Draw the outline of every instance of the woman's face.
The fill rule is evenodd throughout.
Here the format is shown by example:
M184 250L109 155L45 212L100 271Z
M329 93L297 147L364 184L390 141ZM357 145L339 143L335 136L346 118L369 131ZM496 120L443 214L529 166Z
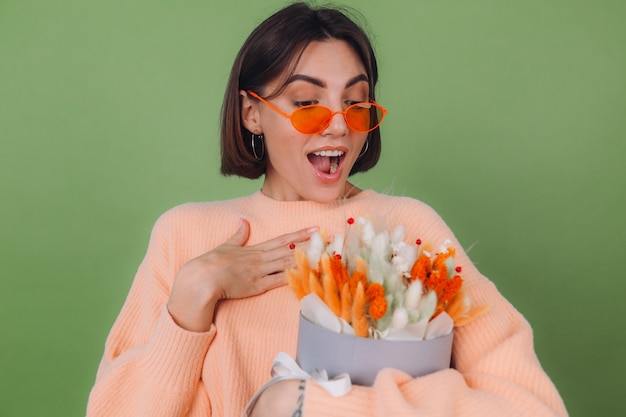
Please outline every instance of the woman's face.
M329 202L349 193L347 178L366 141L367 133L355 132L349 129L342 114L335 114L327 128L318 134L303 134L296 130L289 119L281 115L263 103L254 100L244 99L243 117L247 130L264 135L267 168L263 188L265 194L277 200L308 200L320 202ZM269 101L288 115L302 105L317 104L325 106L334 111L342 111L352 104L369 100L369 83L364 66L354 50L344 41L332 40L312 43L305 49L297 66L284 91L278 96ZM278 87L274 82L257 93L263 96L270 94Z

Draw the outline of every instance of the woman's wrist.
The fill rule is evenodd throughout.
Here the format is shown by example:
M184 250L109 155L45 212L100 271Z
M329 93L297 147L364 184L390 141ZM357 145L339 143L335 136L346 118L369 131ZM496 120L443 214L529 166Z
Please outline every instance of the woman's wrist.
M299 417L303 416L303 406L306 387L306 380L284 380L269 386L259 397L249 417Z
M213 315L215 304L207 307L206 311L182 311L174 306L172 306L168 301L167 308L169 313L175 323L180 327L186 330L200 333L209 331L213 322Z
M169 298L167 305L168 312L177 325L186 330L197 332L205 332L209 330L213 322L215 307L220 297L220 292L214 287L190 285L184 285L184 279L177 278Z

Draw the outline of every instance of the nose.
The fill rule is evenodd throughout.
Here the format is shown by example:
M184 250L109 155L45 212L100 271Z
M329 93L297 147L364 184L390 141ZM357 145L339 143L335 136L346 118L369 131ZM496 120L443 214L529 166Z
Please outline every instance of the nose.
M344 136L348 133L349 129L345 119L345 113L341 111L332 112L329 125L324 130L321 135Z

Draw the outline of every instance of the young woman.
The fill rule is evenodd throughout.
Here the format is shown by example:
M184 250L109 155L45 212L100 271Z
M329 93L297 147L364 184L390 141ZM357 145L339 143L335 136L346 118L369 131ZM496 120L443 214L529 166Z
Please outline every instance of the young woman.
M312 380L282 381L262 392L252 412L254 416L513 416L562 416L567 414L558 392L543 371L534 352L530 325L497 291L493 284L476 270L442 219L429 206L410 198L389 196L355 187L347 180L351 174L368 170L377 163L381 147L379 127L386 110L375 102L377 63L367 35L338 9L312 8L298 2L278 12L256 28L244 44L234 64L225 97L222 118L222 174L255 178L265 176L261 191L235 200L181 205L165 213L155 225L145 259L140 266L124 306L108 338L88 407L88 416L240 416L250 398L269 380L272 361L279 351L296 355L299 303L287 285L284 270L295 265L293 247L304 246L316 229L342 234L347 217L384 218L390 225L403 224L409 237L420 237L437 245L449 238L457 251L457 261L463 269L467 292L477 304L489 304L492 309L455 333L453 368L414 379L394 369L382 370L372 387L355 386L346 396L333 397Z

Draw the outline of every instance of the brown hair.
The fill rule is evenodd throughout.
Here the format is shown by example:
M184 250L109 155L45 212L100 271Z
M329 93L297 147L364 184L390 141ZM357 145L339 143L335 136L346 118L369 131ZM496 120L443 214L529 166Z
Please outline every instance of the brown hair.
M280 77L286 80L294 70L298 58L310 42L334 39L345 41L353 48L364 64L369 80L370 98L375 99L374 88L378 79L378 72L376 60L372 46L364 30L340 10L326 7L313 8L304 3L295 3L275 13L259 25L249 36L238 53L232 68L223 103L221 115L221 174L226 175L235 175L252 179L258 178L266 172L266 158L259 161L253 156L250 142L251 134L243 125L241 119L241 90L261 91L264 86ZM381 150L379 127L368 134L368 148L366 153L357 160L350 173L365 172L377 164ZM271 95L276 96L287 86L283 84Z

